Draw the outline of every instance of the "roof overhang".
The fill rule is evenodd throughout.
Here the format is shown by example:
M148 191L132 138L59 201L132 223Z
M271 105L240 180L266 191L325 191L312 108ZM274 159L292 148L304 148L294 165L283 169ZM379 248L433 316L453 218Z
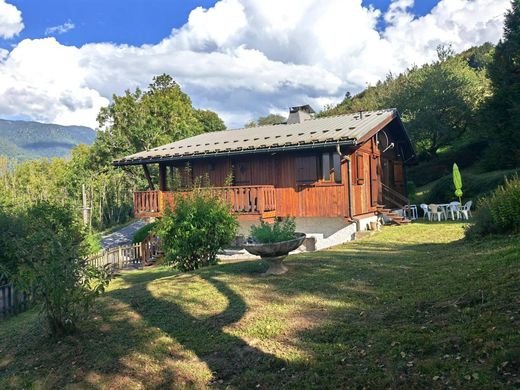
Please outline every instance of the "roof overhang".
M129 160L120 160L112 162L114 166L122 166L139 165L155 163L160 163L178 161L183 161L207 158L234 156L257 154L274 153L293 151L311 150L315 149L332 148L338 146L356 146L359 142L354 139L347 139L349 140L332 141L316 143L289 145L252 149L248 149L208 153L190 154L174 156L155 157Z
M412 145L396 109L382 110L315 119L288 125L266 126L253 130L257 132L263 132L263 135L252 134L253 129L241 129L224 133L219 132L203 134L175 142L125 157L113 162L113 166L126 166L223 157L273 153L293 151L301 151L348 145L352 147L363 144L384 129L389 129L394 135L402 150L403 161L413 161L415 154ZM224 144L231 146L226 148Z

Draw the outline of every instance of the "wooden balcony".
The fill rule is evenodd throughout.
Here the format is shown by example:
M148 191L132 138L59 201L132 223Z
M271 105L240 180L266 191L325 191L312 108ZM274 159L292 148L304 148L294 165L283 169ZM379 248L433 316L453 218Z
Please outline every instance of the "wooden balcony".
M243 186L213 187L209 189L222 199L230 203L232 212L240 220L273 219L276 214L276 194L274 186L270 185L257 185L255 186ZM134 214L136 218L155 217L161 217L166 209L175 207L175 194L187 194L188 192L146 191L134 192Z

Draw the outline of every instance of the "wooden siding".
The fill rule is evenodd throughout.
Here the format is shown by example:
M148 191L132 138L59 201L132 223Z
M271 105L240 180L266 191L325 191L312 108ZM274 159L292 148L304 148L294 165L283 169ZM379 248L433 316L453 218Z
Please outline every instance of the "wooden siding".
M319 163L322 153L288 153L268 156L251 156L233 159L229 158L221 158L197 160L190 162L192 178L182 178L184 183L192 182L195 177L209 177L211 186L223 187L228 176L232 171L234 179L233 185L244 187L270 185L275 186L276 216L293 216L297 217L312 216L348 217L348 196L346 178L346 163L341 165L342 184L334 183L334 172L329 181L320 180ZM178 165L174 166L179 169L182 175L185 175L185 165Z
M383 204L382 183L405 196L405 179L403 163L399 151L399 143L391 138L391 133L384 135L386 145L395 142L395 148L388 148L383 154L383 145L377 142L378 135L373 136L357 148L343 148L342 153L350 157L351 178L348 178L347 159L342 159L339 164L341 172L333 172L338 166L338 159L334 148L310 152L293 152L243 156L234 158L220 157L193 160L188 162L191 168L191 175L187 177L185 167L186 163L164 166L159 169L161 176L167 175L172 172L172 166L180 170L183 185L188 185L197 177L207 177L212 187L225 187L230 176L234 178L232 185L240 187L273 186L276 208L270 215L304 217L349 217L349 190L350 194L352 217L376 213L378 204ZM146 206L155 207L157 200L136 198L136 207ZM159 178L161 190L168 191L169 180ZM237 212L247 212L247 204ZM335 180L339 174L341 179L339 184ZM254 191L249 194L256 199Z
M379 188L380 179L378 175L378 168L377 163L372 162L378 160L379 152L375 143L375 139L372 138L353 152L351 159L352 163L351 175L352 189L352 204L353 216L363 215L377 210L377 206L374 202L373 188Z

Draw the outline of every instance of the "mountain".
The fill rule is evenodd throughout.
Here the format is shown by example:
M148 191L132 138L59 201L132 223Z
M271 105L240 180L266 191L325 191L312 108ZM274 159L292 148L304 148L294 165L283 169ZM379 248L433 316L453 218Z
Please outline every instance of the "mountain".
M62 157L69 156L71 152L72 148L80 144L92 144L96 137L96 131L90 128L82 126L65 126L53 124L47 124L30 121L16 121L0 119L0 155L6 156L20 161L39 158Z

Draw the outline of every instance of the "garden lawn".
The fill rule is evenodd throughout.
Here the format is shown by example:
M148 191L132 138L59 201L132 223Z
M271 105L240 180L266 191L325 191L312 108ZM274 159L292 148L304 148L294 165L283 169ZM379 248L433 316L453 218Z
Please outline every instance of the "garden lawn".
M82 325L78 334L58 342L48 338L37 312L33 310L0 323L0 388L183 388L202 388L211 386L219 388L363 388L511 388L520 385L520 237L502 237L473 242L463 241L463 226L458 223L419 223L407 226L386 227L376 235L325 251L292 256L287 261L290 271L284 276L260 277L265 267L260 261L218 265L190 273L180 274L165 268L129 272L112 282L109 292L98 302L91 320Z

